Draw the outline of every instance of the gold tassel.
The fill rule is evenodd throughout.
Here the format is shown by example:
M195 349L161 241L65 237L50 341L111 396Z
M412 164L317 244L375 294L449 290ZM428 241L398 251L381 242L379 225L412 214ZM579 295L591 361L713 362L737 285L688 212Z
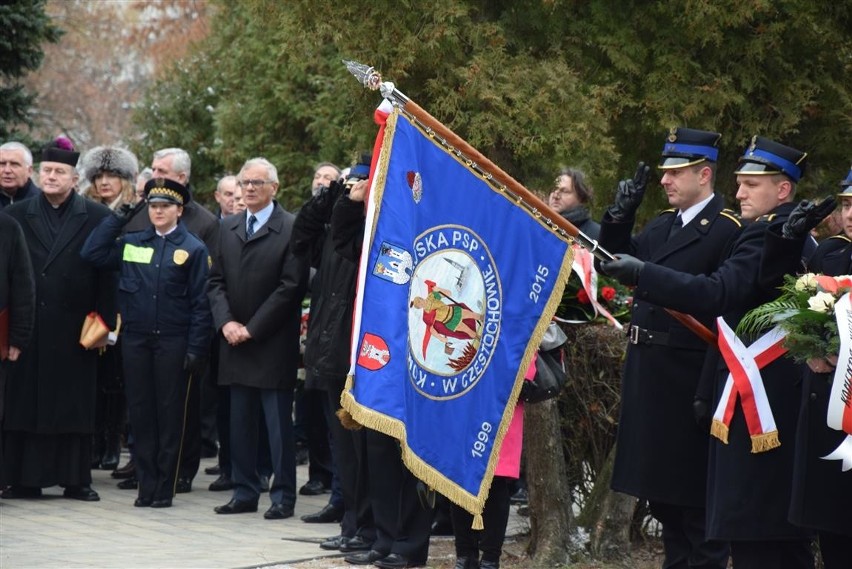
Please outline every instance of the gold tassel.
M345 409L341 408L336 411L335 414L344 428L348 430L355 431L360 430L363 426L355 420L353 416Z
M473 516L473 518L472 529L477 530L483 530L484 526L483 519L481 514L477 514Z
M723 444L728 444L728 426L722 422L716 419L713 419L710 430L710 434L720 440Z
M781 446L777 430L758 435L752 435L751 438L752 446L751 453L759 453L768 451Z

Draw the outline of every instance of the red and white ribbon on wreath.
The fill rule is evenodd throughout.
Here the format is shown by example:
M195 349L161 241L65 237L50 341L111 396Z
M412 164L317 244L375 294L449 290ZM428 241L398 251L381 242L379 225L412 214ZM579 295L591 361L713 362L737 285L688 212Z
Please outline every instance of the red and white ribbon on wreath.
M840 343L840 348L828 404L828 410L826 420L828 426L832 429L845 432L847 436L839 446L831 453L821 458L825 460L842 460L842 471L846 472L852 469L852 400L852 343L852 302L850 302L850 294L846 293L836 303L834 307Z
M598 281L598 275L594 268L593 256L587 249L575 244L573 247L574 253L572 269L579 277L584 290L588 297L596 315L600 314L606 318L617 330L623 330L623 325L614 318L597 300Z
M785 334L780 328L776 327L747 347L741 341L721 316L717 320L719 348L730 372L714 415L710 433L727 445L730 423L739 397L751 439L752 453L764 452L780 446L777 429L760 372L762 368L785 354L787 350L783 345Z

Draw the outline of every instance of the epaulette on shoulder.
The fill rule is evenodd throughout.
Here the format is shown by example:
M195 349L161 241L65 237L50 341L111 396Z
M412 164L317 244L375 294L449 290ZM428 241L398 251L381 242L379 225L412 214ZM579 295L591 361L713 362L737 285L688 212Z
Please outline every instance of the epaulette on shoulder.
M662 210L658 215L658 217L663 215L666 214L675 213L677 210L674 208L670 208L668 209Z
M719 215L730 220L739 227L741 227L742 223L740 218L738 214L733 210L726 208L719 212Z
M767 222L767 223L771 222L777 217L777 213L769 213L771 214L766 214L757 218L755 221L762 222Z
M835 239L847 242L852 242L852 239L851 239L844 234L840 233L842 234L835 235L827 238L827 240Z

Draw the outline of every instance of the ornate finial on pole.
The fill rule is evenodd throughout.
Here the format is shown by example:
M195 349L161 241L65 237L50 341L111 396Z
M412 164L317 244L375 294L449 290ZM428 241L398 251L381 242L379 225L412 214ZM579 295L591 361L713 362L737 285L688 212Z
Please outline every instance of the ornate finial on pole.
M409 100L406 96L397 90L392 82L382 82L382 76L374 67L350 60L342 60L349 72L366 88L373 90L379 90L384 98L390 99L394 103L404 106Z

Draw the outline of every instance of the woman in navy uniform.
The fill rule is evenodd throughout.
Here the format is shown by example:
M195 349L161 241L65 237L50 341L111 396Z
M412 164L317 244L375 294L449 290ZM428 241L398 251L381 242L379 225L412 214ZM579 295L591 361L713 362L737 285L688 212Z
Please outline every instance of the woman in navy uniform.
M170 507L174 494L182 431L184 426L187 388L193 377L200 377L209 350L212 321L206 292L209 258L206 246L179 222L184 206L191 198L186 187L175 181L160 178L151 180L144 186L152 226L145 230L120 236L123 226L133 213L128 207L118 215L106 218L91 234L81 252L82 257L97 265L120 269L119 303L122 320L124 369L129 413L136 444L136 468L139 487L138 497L133 504L138 507Z

